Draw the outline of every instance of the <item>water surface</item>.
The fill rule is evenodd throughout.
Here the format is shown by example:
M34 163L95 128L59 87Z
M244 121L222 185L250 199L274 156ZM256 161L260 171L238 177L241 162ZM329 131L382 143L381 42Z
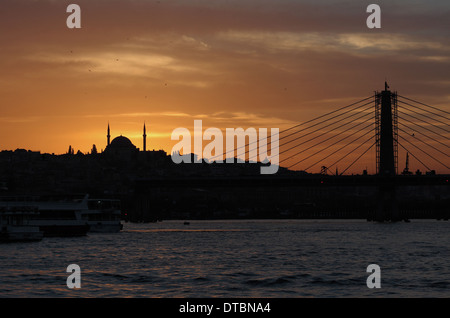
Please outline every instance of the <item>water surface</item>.
M106 234L91 234L85 237L69 238L44 238L41 242L0 244L0 297L168 297L338 297L450 297L450 222L427 220L414 220L410 223L377 224L359 220L231 220L227 221L190 221L189 226L180 221L167 221L145 224L125 223L122 233ZM66 284L68 264L78 264L81 269L81 290L69 289ZM369 289L365 282L370 274L365 271L369 264L378 264L381 269L381 289Z

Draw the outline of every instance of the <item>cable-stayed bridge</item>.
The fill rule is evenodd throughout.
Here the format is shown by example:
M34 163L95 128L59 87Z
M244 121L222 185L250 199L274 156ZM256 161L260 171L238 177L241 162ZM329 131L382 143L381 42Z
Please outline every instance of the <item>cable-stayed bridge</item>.
M450 174L450 125L449 112L390 91L386 83L385 90L307 121L280 131L279 136L279 165L292 170L300 170L312 173L332 174L339 175L349 174L350 169L365 158L365 165L374 165L374 174L383 175L387 173L391 175L421 173L433 174L439 171ZM236 150L237 157L245 157L250 160L248 154L257 147L256 143L247 143L245 152L242 146ZM417 171L410 171L410 166L414 159ZM399 161L399 150L400 150L405 161ZM229 156L231 152L226 152L223 156ZM270 146L271 140L267 139L267 145ZM399 171L402 164L404 168ZM363 173L368 173L366 168Z
M286 211L286 215L297 217L328 217L365 218L378 221L395 221L412 218L439 218L448 219L450 215L450 193L449 189L450 167L450 112L392 91L385 82L385 89L372 95L309 120L279 131L277 138L279 143L279 163L284 169L273 175L248 175L192 176L188 178L143 180L137 184L137 192L144 197L158 187L159 195L166 192L168 196L175 191L193 190L189 195L200 195L201 200L206 200L203 206L209 206L212 201L217 207L234 201L239 208L245 206L256 211L276 209ZM217 156L223 158L235 157L250 161L255 161L249 154L262 143L269 149L273 136L264 140L249 142ZM373 167L370 174L367 167Z

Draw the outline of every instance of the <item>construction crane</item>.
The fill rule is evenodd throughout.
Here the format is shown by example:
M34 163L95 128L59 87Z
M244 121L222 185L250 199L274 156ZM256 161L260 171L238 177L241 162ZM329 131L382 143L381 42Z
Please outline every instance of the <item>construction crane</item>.
M409 171L409 154L407 151L406 156L406 164L404 169L402 173L404 175L410 175L413 173Z

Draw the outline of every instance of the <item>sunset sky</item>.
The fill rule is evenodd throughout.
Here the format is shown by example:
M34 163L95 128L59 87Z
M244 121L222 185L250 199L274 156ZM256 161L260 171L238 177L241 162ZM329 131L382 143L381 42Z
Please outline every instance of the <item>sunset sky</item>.
M171 132L178 127L193 128L194 119L202 119L204 128L253 127L286 128L372 95L374 91L384 89L384 80L400 94L450 112L450 2L443 1L375 1L381 8L381 29L368 29L366 8L372 1L231 0L227 1L197 0L152 1L148 0L40 0L1 0L0 8L0 150L21 148L51 153L65 153L70 145L76 150L88 153L94 143L100 151L106 147L106 129L109 121L112 138L122 134L130 138L137 147L142 148L142 125L147 123L147 149L165 149L169 154L175 142L170 140ZM81 29L68 29L66 7L74 2L81 7ZM438 172L449 172L438 165L434 165ZM360 163L372 170L373 163ZM399 166L403 168L405 159L401 156ZM449 162L448 157L440 156L441 160ZM412 163L413 169L422 168Z

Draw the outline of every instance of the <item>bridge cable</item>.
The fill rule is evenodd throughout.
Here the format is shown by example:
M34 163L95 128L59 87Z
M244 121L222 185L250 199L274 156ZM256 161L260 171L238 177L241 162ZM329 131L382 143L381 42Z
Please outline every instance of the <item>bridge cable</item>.
M321 152L338 143L348 138L353 135L349 135L335 142L327 147L323 148L320 150L298 162L296 164L301 162ZM278 163L281 163L287 160L291 159L297 155L306 151L318 145L318 144L312 146L311 146L288 157L283 159ZM324 141L327 141L344 133L348 131L344 131L340 133L331 137ZM361 129L354 134L358 133L363 130L372 125L373 125L373 123L369 123L369 125L367 125ZM370 118L364 122L362 122L352 127L352 129L370 120L372 118ZM325 142L323 141L319 143L319 144Z
M347 108L351 107L369 99L373 99L373 96L370 96L361 100L348 105L342 107L338 109L325 114L312 119L302 123L296 125L286 129L278 133L279 134L283 133L301 126L327 116ZM232 150L230 150L220 155L215 156L210 159L214 159L219 156L223 156L230 152L233 152L237 150L250 145L251 144L256 143L254 142L253 142ZM363 106L359 106L354 109L356 109Z
M401 106L401 108L403 108L416 114L421 115L428 118L436 121L446 126L449 126L450 128L450 125L432 117L431 117L419 112L417 112L408 108L404 106ZM410 104L399 101L401 103L407 104L407 105L411 106Z
M299 137L297 137L287 142L282 145L280 145L280 147L284 146L294 141L305 137L309 135L325 128L333 125L339 122L337 121L336 121L329 124L327 125L317 129L313 131ZM341 121L349 118L354 116L359 113L355 113L341 119ZM371 113L367 113L362 116L357 118L356 119L356 120L360 119L370 114ZM360 113L372 108L372 106L368 106L370 107L364 109L359 112ZM352 122L349 122L347 123L333 129L339 128L348 124ZM280 138L280 140L281 140L294 134L296 133L294 133L287 136ZM304 129L302 129L302 131L312 127L314 126L311 126Z
M436 128L438 128L445 131L450 133L450 131L441 127L437 126L436 125L429 122L423 119L420 119L412 115L402 111L400 112L415 119L432 126Z
M362 135L348 143L339 149L330 154L316 162L308 167L304 169L305 171L309 169L322 161L335 154L341 150L345 148L349 145L360 139L368 134L373 132L375 129L375 128L371 130ZM363 143L358 146L336 161L332 164L327 167L328 168L332 167L335 165L354 151L356 150L368 141L374 137L372 135L370 138Z
M427 130L435 134L436 134L445 139L450 140L450 138L444 136L432 130L422 126L414 122L404 118L399 115L398 116L399 118L403 120L405 120L422 128L423 129Z
M338 121L336 121L324 126L300 136L288 141L284 143L279 146L280 148L290 143L303 138L311 134L338 123ZM344 124L331 130L321 134L321 135L314 137L291 148L282 152L283 153L295 148L312 140L320 137L328 133L351 123L353 122L348 122ZM281 137L279 140L281 140L308 129L317 125L317 124L304 128L297 132L292 133L286 136ZM256 149L258 147L248 150L244 153L239 154L238 157L241 155L245 155L251 151ZM344 120L354 116L359 113L354 113L340 120ZM371 114L367 113L355 119L356 120L360 119ZM372 106L368 106L370 107L364 109L359 112L360 113L372 108ZM269 145L273 141L269 141L265 146ZM332 118L338 117L344 114L343 112L342 114Z
M372 101L364 104L340 114L324 120L320 122L304 128L285 136L279 138L279 141L306 130L326 122L332 119L334 119L355 110L359 108L373 103ZM336 121L330 124L326 125L311 132L309 132L299 137L297 137L279 146L282 147L294 141L305 137L324 128L331 126L337 123ZM256 148L246 150L245 152L238 155L237 158L241 155L245 155L251 151L257 149L258 147L257 145ZM359 113L354 113L340 120L344 120L354 116ZM369 107L362 110L359 112L363 112L371 108L373 106L369 106ZM264 145L267 146L271 144L272 140L271 140ZM356 119L359 119L367 115L367 114L363 116ZM287 131L286 130L279 133L280 134ZM243 148L241 147L237 148L236 150ZM248 144L249 146L255 142Z
M448 169L450 169L450 167L449 167L443 163L439 160L435 158L428 153L424 151L416 146L400 135L399 136L399 137L406 141L413 146L418 149L422 152L426 154L426 155L430 157L441 164L442 165L446 167Z
M413 137L424 144L434 149L444 155L448 157L450 157L449 155L443 152L437 148L436 148L433 146L423 141L417 137L415 136L410 136ZM404 132L409 136L409 133L404 130L403 129L399 127L398 129Z
M441 114L436 113L432 111L422 108L416 105L410 104L400 99L397 99L397 101L401 103L406 104L413 107L430 114L432 114L436 116L440 117L447 120L450 120L450 119L445 116Z
M396 95L399 97L412 101L421 105L429 107L436 110L440 111L444 113L450 114L450 112L448 112L444 110L434 107L418 101L411 99L401 95Z
M421 131L419 131L415 129L414 129L407 125L402 122L400 122L398 123L404 126L409 129L410 129L415 132L419 132L422 135L442 145L450 149L450 146L447 145L429 136Z
M366 153L376 144L376 141L365 151L354 161L341 173L340 174L341 177L345 171L346 171L355 163Z
M339 128L343 128L342 127L352 123L353 122L348 122L344 124L343 124L328 131L305 141L295 145L279 153L280 154L282 154L291 150L312 140L316 139L320 137L336 130ZM366 120L350 128L351 129L352 129L363 123L364 123L372 119L372 117L371 117ZM301 136L294 139L282 145L283 146L284 146L292 141L294 141L302 138L305 136ZM357 120L373 114L368 113L361 116L356 119ZM316 146L326 141L339 135L338 133L338 135L334 135L334 136L318 143Z
M397 140L398 145L399 145L406 151L410 154L424 166L427 170L431 171L433 169L431 169L426 165L418 158L410 151L405 147L398 141Z

